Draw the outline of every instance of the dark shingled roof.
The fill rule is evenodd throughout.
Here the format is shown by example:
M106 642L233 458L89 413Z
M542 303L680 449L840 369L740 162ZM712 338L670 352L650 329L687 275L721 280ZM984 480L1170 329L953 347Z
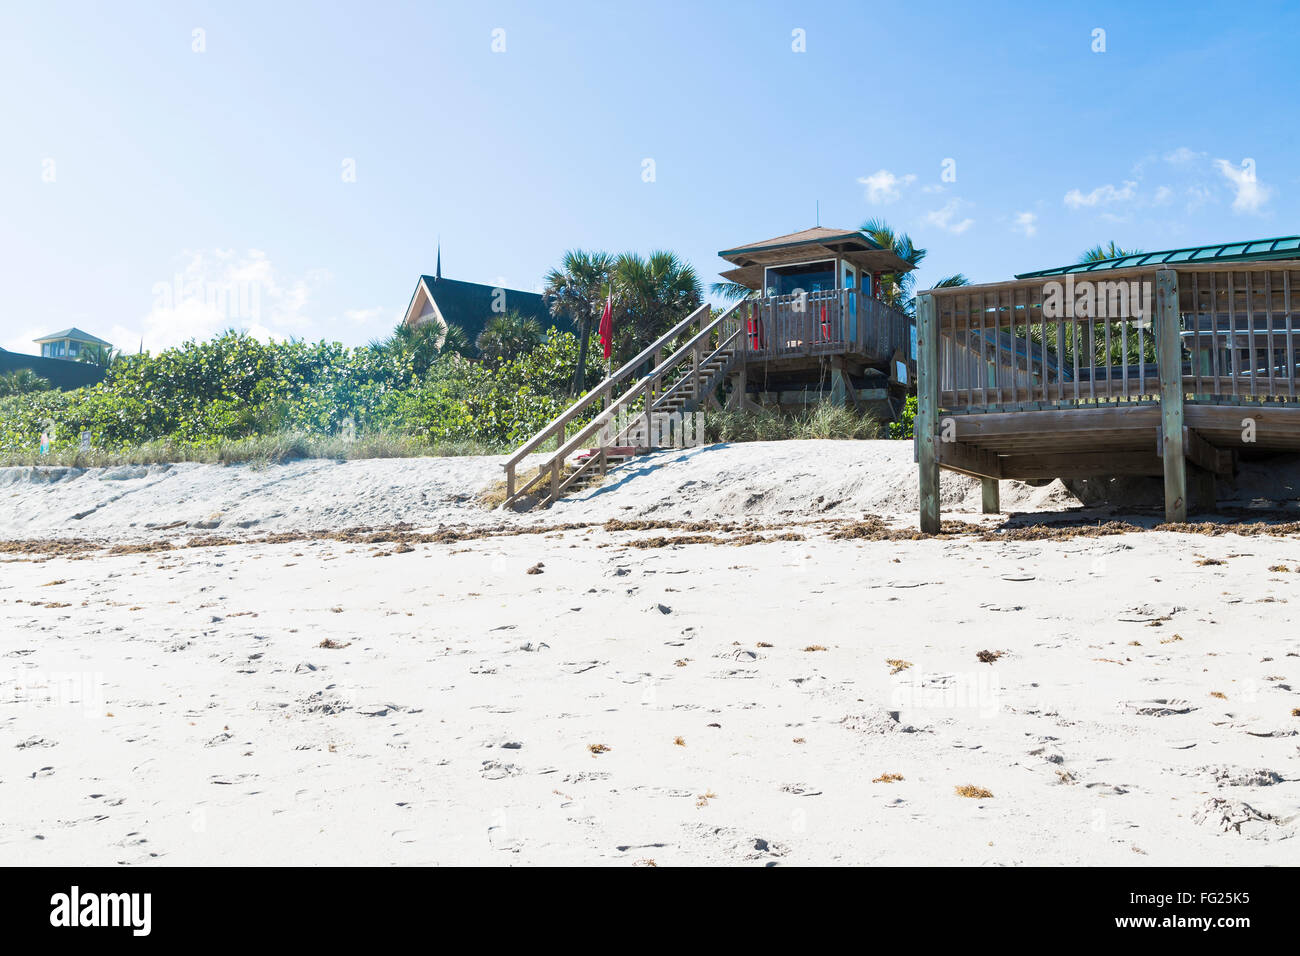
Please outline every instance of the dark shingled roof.
M83 342L110 347L110 343L74 327L32 340L39 344L54 340L71 339Z
M419 279L427 288L444 320L463 328L472 343L482 331L487 321L494 315L493 307L497 302L497 286L423 275ZM504 295L502 304L506 312L514 311L524 316L536 318L545 330L552 321L550 311L541 294L503 288Z
M105 377L105 369L91 364L61 359L46 358L7 351L0 348L0 375L21 369L29 369L36 374L50 381L55 388L68 390L98 383Z

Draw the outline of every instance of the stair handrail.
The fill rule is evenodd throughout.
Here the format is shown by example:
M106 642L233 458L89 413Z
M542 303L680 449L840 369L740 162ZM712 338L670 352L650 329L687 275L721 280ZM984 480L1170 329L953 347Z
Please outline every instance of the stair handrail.
M713 351L702 358L701 366L706 365L724 351L731 342L742 333L743 329L738 327L729 334ZM654 407L658 407L680 387L689 380L687 376L682 376L655 399ZM689 347L684 345L683 350Z
M692 312L688 316L593 388L523 444L502 466L508 469L513 468L525 457L531 453L562 426L605 394L639 367L667 342L679 335L694 322L701 313L707 313L710 307L706 302ZM662 367L662 362L655 367Z
M618 407L628 404L646 390L656 377L652 372L672 368L684 357L692 351L696 343L716 328L738 308L741 303L737 303L704 326L686 343L657 365L654 370L622 395L598 416L572 436L564 445L556 450L553 460L557 459L562 461L579 448L588 439L599 431L612 418Z
M705 310L710 308L707 304L697 309L555 419L531 439L503 464L507 477L507 505L526 492L541 479L547 469L551 469L552 489L558 489L561 464L587 440L606 426L618 410L648 391L659 377L656 373L671 369L703 338L728 319L744 303L737 303L706 324L686 343L665 359L656 363L649 373L635 381L633 385L615 399L612 395L612 386L653 355L663 344L682 332ZM515 468L520 461L552 434L563 434L563 427L579 412L607 392L612 398L601 414L560 444L547 460L539 466L537 474L520 488L515 487Z

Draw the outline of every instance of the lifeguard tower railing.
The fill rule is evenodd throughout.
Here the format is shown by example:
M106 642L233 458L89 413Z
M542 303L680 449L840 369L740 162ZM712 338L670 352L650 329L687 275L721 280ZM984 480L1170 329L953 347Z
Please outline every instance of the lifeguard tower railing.
M751 299L741 305L747 328L746 352L748 361L766 360L818 355L856 354L871 364L885 364L898 352L913 370L915 357L912 348L912 317L859 289L834 289Z

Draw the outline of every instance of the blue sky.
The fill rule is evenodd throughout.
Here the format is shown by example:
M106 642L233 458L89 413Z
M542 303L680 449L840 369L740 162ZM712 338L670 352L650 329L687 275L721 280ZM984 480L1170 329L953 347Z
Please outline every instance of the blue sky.
M532 290L567 247L677 251L713 282L719 249L812 226L819 199L822 225L853 227L880 216L930 250L919 284L959 270L979 282L1073 261L1084 247L1109 240L1149 250L1300 232L1293 110L1300 83L1294 48L1300 9L1282 4L799 3L184 3L163 3L8 3L0 15L0 275L4 284L0 346L29 352L31 336L75 324L127 348L160 348L234 324L260 334L361 343L392 328L442 239L444 276ZM211 290L234 290L224 305Z

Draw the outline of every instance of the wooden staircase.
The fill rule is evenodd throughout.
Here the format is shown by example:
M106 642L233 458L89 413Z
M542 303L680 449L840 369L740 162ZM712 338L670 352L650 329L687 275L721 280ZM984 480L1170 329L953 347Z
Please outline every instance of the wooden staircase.
M653 450L655 416L694 412L716 402L715 393L728 374L744 360L745 339L743 318L739 303L715 318L707 304L700 307L572 405L517 450L506 463L506 496L502 507L511 508L526 497L535 497L532 507L548 507L565 494L602 476L610 465ZM518 474L522 460L554 442L554 446L532 474ZM592 416L585 425L574 424Z

